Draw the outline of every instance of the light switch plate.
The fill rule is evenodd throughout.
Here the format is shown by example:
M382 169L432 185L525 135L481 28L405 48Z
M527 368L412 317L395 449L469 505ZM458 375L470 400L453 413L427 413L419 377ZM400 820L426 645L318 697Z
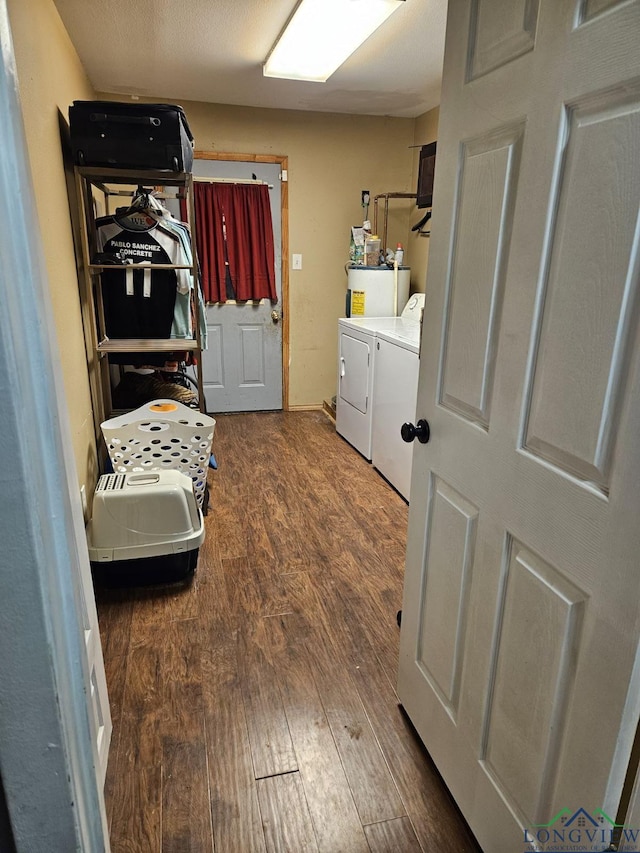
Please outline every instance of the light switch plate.
M292 268L295 270L302 270L302 254L292 254Z

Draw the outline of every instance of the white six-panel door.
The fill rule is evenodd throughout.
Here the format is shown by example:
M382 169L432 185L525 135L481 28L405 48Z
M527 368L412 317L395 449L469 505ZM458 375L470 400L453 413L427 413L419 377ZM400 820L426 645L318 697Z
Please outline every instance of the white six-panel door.
M640 223L640 2L629 0L450 0L417 414L431 423L431 443L415 443L399 676L399 697L486 853L514 853L564 809L615 816L639 711L638 644L640 621Z

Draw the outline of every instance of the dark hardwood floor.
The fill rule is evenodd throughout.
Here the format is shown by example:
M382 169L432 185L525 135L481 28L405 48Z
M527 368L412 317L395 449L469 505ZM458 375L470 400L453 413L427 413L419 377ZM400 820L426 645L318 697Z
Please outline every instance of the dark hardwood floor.
M112 853L271 853L276 851L333 853L474 852L479 850L430 760L398 704L395 688L399 634L395 615L401 605L408 506L369 465L336 434L333 424L322 412L219 415L213 445L220 469L210 472L210 511L206 520L207 534L193 583L185 589L98 592L98 607L114 726L106 789Z

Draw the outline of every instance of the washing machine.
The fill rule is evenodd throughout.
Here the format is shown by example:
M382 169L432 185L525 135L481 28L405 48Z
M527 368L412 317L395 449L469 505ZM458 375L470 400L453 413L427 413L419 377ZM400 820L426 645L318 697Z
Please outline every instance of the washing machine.
M376 342L379 335L390 332L405 334L414 326L419 329L425 294L414 294L407 302L400 317L363 317L341 318L338 322L338 370L336 404L336 430L342 436L370 462L372 458L372 440L375 372L376 366Z
M409 499L413 451L413 445L402 441L400 430L403 423L415 421L419 367L420 324L413 322L401 328L382 331L377 335L375 346L375 371L373 391L372 428L372 464L408 502Z

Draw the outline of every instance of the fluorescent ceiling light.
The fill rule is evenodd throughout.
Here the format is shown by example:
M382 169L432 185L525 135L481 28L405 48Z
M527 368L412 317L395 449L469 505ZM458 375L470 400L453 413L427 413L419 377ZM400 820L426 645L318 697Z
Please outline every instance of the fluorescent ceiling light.
M334 72L405 0L302 0L273 49L263 67L264 76L321 82L325 82Z

